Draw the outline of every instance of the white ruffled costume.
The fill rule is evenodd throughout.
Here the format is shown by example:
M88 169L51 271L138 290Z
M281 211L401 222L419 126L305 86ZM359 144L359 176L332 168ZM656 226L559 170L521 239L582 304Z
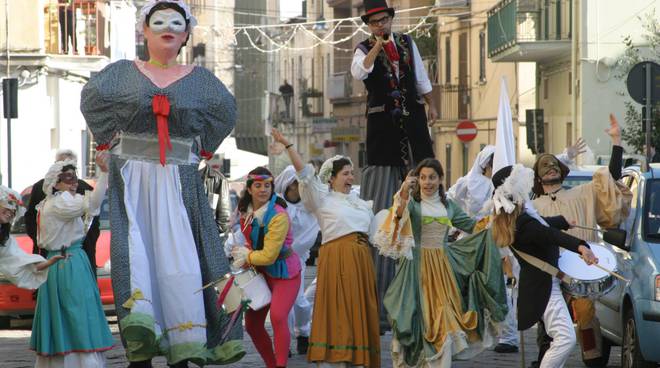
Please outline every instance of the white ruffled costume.
M46 281L48 273L47 269L39 271L36 267L39 263L47 261L39 255L27 253L21 249L13 236L9 236L5 243L0 245L0 273L8 281L20 288L29 289L36 289ZM15 218L19 218L25 210L21 202L21 195L9 188L0 185L0 207L15 210L16 212Z

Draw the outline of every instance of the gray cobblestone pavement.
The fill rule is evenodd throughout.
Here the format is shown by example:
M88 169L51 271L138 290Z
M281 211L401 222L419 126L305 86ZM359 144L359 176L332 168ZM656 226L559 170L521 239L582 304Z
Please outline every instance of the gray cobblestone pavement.
M0 368L27 368L33 366L35 358L34 353L28 350L31 322L27 320L13 321L12 329L6 330L0 330ZM491 368L508 367L521 367L521 353L507 354L499 354L492 351L485 351L470 361L454 362L453 367L460 368L470 368L487 367ZM106 354L108 368L122 368L127 366L123 349L119 340L118 328L115 317L109 317L110 326L116 341L116 347ZM230 366L232 367L249 368L255 368L264 366L249 337L245 334L244 343L247 353L243 360ZM536 331L532 329L526 332L524 336L525 342L525 354L527 367L535 358L538 351L535 344ZM391 334L388 333L381 338L382 358L382 368L392 367L389 356L390 350ZM289 361L289 367L308 367L312 365L307 362L304 356L294 355ZM577 346L565 368L585 367L580 360ZM613 348L608 367L620 367L620 348ZM306 276L306 284L310 283L315 274L315 267L309 267L310 272ZM163 368L167 367L163 358L154 360L154 367ZM295 339L291 344L292 351L295 351Z

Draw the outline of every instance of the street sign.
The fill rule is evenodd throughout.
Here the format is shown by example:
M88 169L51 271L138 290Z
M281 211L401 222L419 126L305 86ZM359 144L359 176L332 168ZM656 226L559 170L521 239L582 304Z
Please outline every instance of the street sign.
M477 135L478 130L476 125L470 121L462 121L457 124L456 129L456 133L459 139L463 142L469 142L473 140Z
M629 73L626 83L631 98L644 106L643 111L643 126L645 133L646 159L646 164L643 171L647 171L652 157L651 152L652 116L652 112L654 105L660 101L660 64L648 61L638 63L634 66Z
M544 147L544 109L526 109L526 131L527 145L534 155L536 154L545 152Z
M650 103L653 104L660 102L660 65L654 62L648 61L637 63L630 71L626 81L628 92L632 99L638 103L644 105L646 104L646 90L647 68L650 68L651 90L651 99Z

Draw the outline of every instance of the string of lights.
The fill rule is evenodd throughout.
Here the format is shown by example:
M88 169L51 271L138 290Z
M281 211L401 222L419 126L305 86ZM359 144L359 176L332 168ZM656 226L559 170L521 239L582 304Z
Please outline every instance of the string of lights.
M244 35L251 47L240 47L240 49L254 49L263 53L276 53L284 50L297 51L311 50L320 46L328 46L343 52L351 52L353 49L336 46L350 40L359 34L370 35L359 17L343 18L307 22L279 24L234 26L234 45L238 46L237 36ZM428 36L428 27L434 27L435 23L427 23L428 18L435 15L432 12L433 6L424 6L415 8L399 10L397 14L423 10L428 10L427 14L417 17L409 17L418 20L414 25L402 25L398 27L404 28L403 33L408 34L419 31L423 27L427 28L422 34ZM310 45L302 47L290 46L297 33L302 33L312 38L314 42ZM290 33L285 40L276 40L284 34L284 32L277 36L269 34L268 29L286 27ZM354 31L347 35L338 39L333 37L340 28L354 28ZM321 38L314 30L323 29L328 29L327 25L334 25ZM265 47L261 40L262 38L270 44ZM466 14L465 12L451 14L457 16ZM256 31L256 36L247 31ZM311 29L305 26L312 25Z

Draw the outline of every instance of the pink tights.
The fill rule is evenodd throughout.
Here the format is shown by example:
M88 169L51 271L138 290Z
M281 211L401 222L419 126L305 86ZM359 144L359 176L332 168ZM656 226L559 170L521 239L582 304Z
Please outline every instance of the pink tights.
M288 315L295 301L300 286L301 278L299 274L291 279L275 279L268 276L264 275L269 286L272 294L271 304L257 311L249 309L246 313L245 324L246 330L250 336L257 350L266 364L267 368L286 367L289 353L290 333L288 326ZM274 335L274 350L272 341L265 328L265 319L269 312Z

